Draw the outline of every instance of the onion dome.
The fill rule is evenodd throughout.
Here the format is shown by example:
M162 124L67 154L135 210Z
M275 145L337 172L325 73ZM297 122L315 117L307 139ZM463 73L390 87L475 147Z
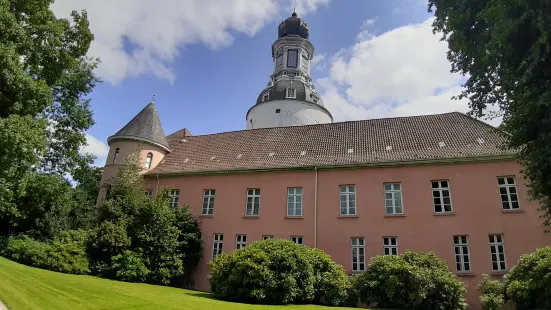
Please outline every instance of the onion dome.
M297 17L297 14L294 12L291 17L280 23L278 30L278 38L284 37L288 35L297 35L305 39L309 39L309 29L307 23L303 20Z

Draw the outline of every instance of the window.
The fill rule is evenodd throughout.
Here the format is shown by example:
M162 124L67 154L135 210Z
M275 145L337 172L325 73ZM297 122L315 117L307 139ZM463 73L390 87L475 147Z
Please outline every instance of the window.
M298 245L304 245L303 238L305 237L301 236L291 236L291 241L292 241Z
M176 208L178 207L179 199L179 190L172 190L170 195L170 199L169 204L172 208Z
M279 55L276 59L276 69L278 69L282 67L283 63L283 54Z
M402 189L400 183L384 183L385 199L385 211L387 215L403 214L402 197Z
M298 50L294 50L290 49L289 51L288 49L287 60L287 67L292 68L297 68L298 64Z
M259 205L260 193L260 189L249 189L248 188L247 193L246 215L247 216L258 216L259 214Z
M204 190L204 194L202 211L202 215L213 215L214 204L215 198L215 192L214 188L209 190Z
M301 60L301 70L305 71L306 73L308 70L308 68L309 62L306 56L304 55L302 55Z
M302 216L302 188L288 188L287 212L287 216Z
M119 155L120 149L118 148L116 148L113 159L113 162L114 164L118 162L117 161Z
M287 88L286 91L286 98L296 98L296 89L294 88Z
M490 247L491 253L492 269L495 271L506 271L506 264L504 248L504 242L502 234L497 234L495 235L489 235Z
M152 153L148 153L146 158L145 165L145 169L150 169L153 155Z
M471 270L470 255L467 236L453 236L454 243L455 259L457 272L470 272Z
M452 207L451 202L449 180L441 180L439 181L431 181L432 185L432 191L434 206L434 213L447 213L452 212Z
M268 100L269 100L269 93L267 93L263 95L262 98L262 102L264 102Z
M282 111L280 109L276 109L275 112L277 114L278 114Z
M222 253L223 243L223 234L214 234L213 247L213 251L212 256L213 260L215 258Z
M145 190L145 196L149 198L152 198L153 196L153 190L151 189L147 189L149 190Z
M262 238L263 240L274 239L274 236L272 235L263 235Z
M247 240L247 236L245 235L236 235L236 250L238 250L246 246Z
M287 71L283 71L282 74L282 76L287 76Z
M383 237L383 241L384 255L398 255L398 248L397 237Z
M300 77L300 73L299 72L295 72L294 75L296 77Z
M340 216L356 216L356 200L355 185L344 185L340 187Z
M316 98L314 98L313 101L313 103L317 104L318 103L318 99Z
M514 177L498 177L498 181L499 189L501 197L502 205L503 210L515 210L520 208L519 205L517 190Z
M362 237L352 237L351 240L352 263L352 271L355 272L361 271L365 271L365 247L364 238Z

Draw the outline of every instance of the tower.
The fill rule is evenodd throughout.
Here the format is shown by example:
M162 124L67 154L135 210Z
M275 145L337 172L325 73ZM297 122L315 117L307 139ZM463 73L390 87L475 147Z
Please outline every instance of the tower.
M246 117L248 129L331 123L333 119L331 113L324 107L322 98L315 90L310 73L310 66L314 53L314 46L309 40L309 29L307 24L294 12L291 17L280 23L278 31L278 39L272 44L272 56L274 68L267 86L259 95L255 105L248 110Z
M98 201L106 196L107 191L111 178L116 175L118 167L124 163L127 156L139 150L140 164L144 172L156 167L161 161L171 150L164 133L155 104L151 102L133 118L133 119L114 135L108 137L107 142L110 147L103 173L98 197Z

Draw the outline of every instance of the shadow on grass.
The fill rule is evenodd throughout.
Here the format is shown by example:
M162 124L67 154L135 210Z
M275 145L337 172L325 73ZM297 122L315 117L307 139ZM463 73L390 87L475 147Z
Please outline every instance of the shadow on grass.
M206 292L196 291L189 291L185 293L186 295L203 298L209 299L216 300L218 300L212 296L212 294Z

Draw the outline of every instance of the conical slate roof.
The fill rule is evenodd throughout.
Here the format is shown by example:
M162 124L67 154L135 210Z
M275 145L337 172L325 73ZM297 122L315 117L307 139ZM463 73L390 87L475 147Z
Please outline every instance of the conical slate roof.
M134 117L130 122L114 135L113 135L108 138L108 142L115 140L125 140L127 139L136 140L152 144L160 147L170 152L170 146L167 141L154 103L150 102L147 106Z

